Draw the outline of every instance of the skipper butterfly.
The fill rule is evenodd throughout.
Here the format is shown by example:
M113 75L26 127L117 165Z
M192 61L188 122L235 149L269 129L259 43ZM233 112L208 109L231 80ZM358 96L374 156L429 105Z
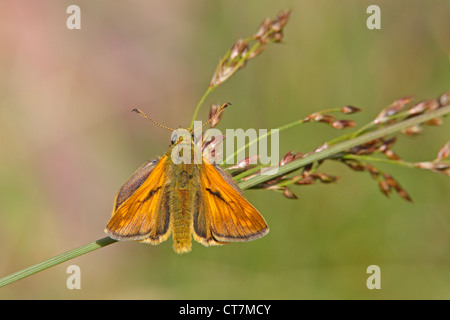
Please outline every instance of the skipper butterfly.
M120 189L115 198L112 216L104 231L112 238L118 240L134 240L155 245L165 241L172 233L174 250L179 254L191 251L191 238L206 246L219 245L231 242L243 242L260 238L267 234L269 230L265 220L258 211L244 196L241 190L230 175L217 165L209 162L203 155L194 141L193 131L189 129L190 137L172 135L172 144L167 153L160 158L150 161L137 170L132 176ZM183 158L190 160L181 162L173 156L184 152ZM229 104L224 104L215 115L217 115ZM134 109L139 113L150 120L142 111Z

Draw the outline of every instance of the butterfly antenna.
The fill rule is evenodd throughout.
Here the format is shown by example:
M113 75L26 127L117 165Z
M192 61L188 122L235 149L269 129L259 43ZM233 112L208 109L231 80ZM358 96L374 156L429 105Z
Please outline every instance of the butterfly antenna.
M142 116L148 120L161 127L169 130L174 131L174 129L168 127L161 124L149 117L143 112L139 109L136 108L132 110L132 111L137 113Z
M224 110L226 108L232 104L228 102L226 103L224 103L216 112L209 120L200 127L194 130L193 132L194 132L202 128L207 125L213 120L221 114Z

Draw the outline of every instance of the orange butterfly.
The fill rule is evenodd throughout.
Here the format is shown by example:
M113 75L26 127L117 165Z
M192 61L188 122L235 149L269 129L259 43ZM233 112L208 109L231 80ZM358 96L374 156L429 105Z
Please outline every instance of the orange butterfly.
M269 230L263 217L246 199L230 175L218 166L209 162L201 155L190 130L190 137L172 137L172 145L167 153L158 160L153 160L139 168L121 188L115 198L112 217L108 223L105 232L112 238L118 240L135 240L156 245L166 240L172 233L174 250L179 254L191 251L191 238L206 246L224 244L230 242L241 242L257 239L267 234ZM175 147L183 150L191 161L187 163L181 163L173 157ZM224 109L228 104L224 104L216 115ZM135 110L150 120L153 121L139 110Z

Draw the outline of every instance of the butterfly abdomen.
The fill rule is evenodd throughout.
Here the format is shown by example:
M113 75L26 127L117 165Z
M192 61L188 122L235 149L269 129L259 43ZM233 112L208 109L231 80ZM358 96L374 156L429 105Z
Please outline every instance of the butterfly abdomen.
M191 251L191 238L192 230L191 230L193 215L193 199L189 190L178 190L171 195L171 225L173 241L173 248L178 253L183 253Z

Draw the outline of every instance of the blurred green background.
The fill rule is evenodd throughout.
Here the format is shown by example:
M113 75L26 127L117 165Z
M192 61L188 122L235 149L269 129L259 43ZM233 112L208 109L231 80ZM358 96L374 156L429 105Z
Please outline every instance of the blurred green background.
M219 59L238 37L252 36L265 16L273 17L282 9L293 9L285 34L284 44L274 45L212 93L198 116L205 121L209 103L232 102L218 128L274 128L318 110L350 104L365 110L351 118L361 125L372 120L383 107L402 96L413 95L418 100L433 98L449 90L450 1L286 1L105 1L74 1L81 9L81 30L67 30L67 2L55 1L23 2L3 0L0 5L0 277L105 236L103 230L110 216L113 199L119 188L142 163L166 152L171 133L148 123L129 110L137 106L168 127L188 126L196 103L205 90ZM413 196L413 205L395 195L386 199L367 173L356 173L339 164L324 164L323 171L341 177L337 184L295 187L299 200L288 200L278 193L260 190L244 192L266 219L272 231L265 237L253 242L208 248L194 242L192 253L178 256L172 249L172 239L156 247L135 243L116 243L0 289L1 299L450 299L449 178L429 172L382 165ZM450 135L448 120L440 127L428 127L420 137L400 137L393 150L409 161L431 161ZM306 152L343 132L320 124L299 126L280 135L280 155L292 150ZM381 267L381 290L366 289L366 267L375 264ZM373 3L381 7L381 30L368 30L366 8ZM67 269L72 263L81 267L81 290L66 289Z

